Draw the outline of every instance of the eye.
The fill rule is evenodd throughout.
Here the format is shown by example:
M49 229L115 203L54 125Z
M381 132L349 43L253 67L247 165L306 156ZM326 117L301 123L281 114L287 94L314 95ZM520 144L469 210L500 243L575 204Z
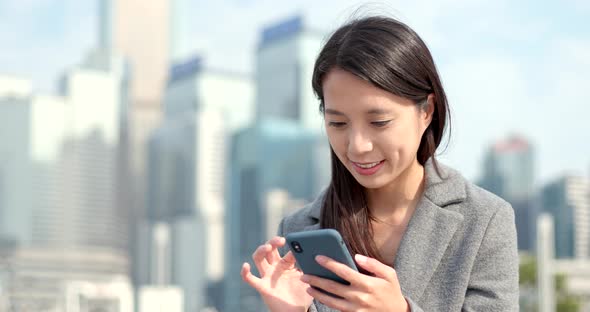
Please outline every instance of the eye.
M390 123L391 121L392 120L387 120L385 121L379 121L371 122L371 124L377 127L383 127Z
M345 126L347 124L344 122L330 122L327 124L331 127L337 128L341 128Z

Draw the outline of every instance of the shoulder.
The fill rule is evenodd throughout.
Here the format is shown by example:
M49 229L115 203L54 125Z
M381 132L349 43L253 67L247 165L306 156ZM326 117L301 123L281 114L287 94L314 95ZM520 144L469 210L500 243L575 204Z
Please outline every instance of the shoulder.
M427 189L424 195L436 204L445 209L459 213L463 216L464 222L473 223L479 227L487 227L490 221L493 217L498 216L506 222L514 222L514 212L511 206L508 202L496 195L474 184L464 177L461 173L454 169L438 163L440 174L433 169L432 164L427 164L426 170L427 174Z

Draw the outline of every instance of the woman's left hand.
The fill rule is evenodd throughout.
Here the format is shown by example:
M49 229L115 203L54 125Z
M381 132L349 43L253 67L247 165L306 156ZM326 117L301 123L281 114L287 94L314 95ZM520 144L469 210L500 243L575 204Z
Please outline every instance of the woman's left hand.
M350 285L344 285L334 281L311 275L303 275L300 279L304 282L341 297L337 298L310 287L307 292L321 303L331 308L345 312L352 311L373 311L402 312L410 311L408 303L402 295L396 272L393 268L382 263L375 259L356 254L355 259L358 265L376 276L369 276L358 272L339 262L324 256L316 256L316 262L350 283Z

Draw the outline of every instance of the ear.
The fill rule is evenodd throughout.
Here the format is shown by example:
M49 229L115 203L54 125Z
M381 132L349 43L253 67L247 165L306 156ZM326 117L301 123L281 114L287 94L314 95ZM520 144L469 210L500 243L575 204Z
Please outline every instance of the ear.
M428 95L426 104L422 109L421 115L421 119L423 127L423 132L427 129L431 122L433 117L435 106L435 98L433 93L432 93Z

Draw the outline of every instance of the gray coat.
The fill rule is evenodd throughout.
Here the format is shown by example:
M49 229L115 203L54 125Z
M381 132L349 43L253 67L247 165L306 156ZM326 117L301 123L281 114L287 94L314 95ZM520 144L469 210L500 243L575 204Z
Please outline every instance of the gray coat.
M408 225L397 252L393 267L396 269L403 294L409 302L412 311L518 311L519 290L518 279L519 262L513 209L507 202L469 182L456 171L438 163L441 175L437 174L430 160L425 167L426 176L424 193ZM323 192L315 201L283 219L279 227L279 235L283 236L291 232L319 229L319 221L323 197ZM335 311L315 301L310 311L324 312Z

